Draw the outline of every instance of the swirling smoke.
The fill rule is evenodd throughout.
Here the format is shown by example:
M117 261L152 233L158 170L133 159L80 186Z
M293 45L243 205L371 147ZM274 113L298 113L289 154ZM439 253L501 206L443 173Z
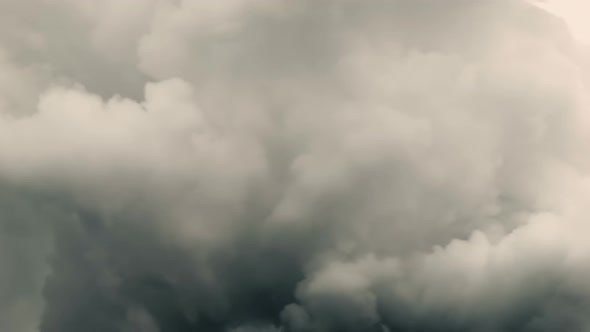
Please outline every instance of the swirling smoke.
M590 51L570 33L563 20L525 0L100 0L0 0L0 331L13 332L355 332L458 331L491 332L590 331L590 133Z

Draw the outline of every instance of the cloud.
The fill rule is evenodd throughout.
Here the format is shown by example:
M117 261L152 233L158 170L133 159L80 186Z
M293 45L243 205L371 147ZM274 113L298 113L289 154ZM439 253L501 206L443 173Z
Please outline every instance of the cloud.
M588 328L590 248L585 241L589 184L587 54L557 17L523 0L478 1L391 0L265 1L107 1L92 4L68 0L27 0L0 4L0 68L4 74L0 82L0 329L18 332L116 331L180 332L185 331L525 331L584 330Z

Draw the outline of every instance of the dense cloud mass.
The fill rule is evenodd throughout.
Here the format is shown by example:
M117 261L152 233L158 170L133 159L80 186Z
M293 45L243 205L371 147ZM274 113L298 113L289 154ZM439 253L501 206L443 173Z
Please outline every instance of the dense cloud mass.
M563 20L526 0L103 0L0 0L0 331L13 332L413 332L430 331L501 332L590 331L590 325L590 191L590 51L573 36Z

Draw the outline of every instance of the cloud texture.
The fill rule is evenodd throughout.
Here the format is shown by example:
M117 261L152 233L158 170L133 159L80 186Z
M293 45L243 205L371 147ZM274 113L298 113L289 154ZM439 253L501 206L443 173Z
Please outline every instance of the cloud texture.
M135 0L0 0L0 331L27 332L226 332L399 332L419 331L526 332L590 330L590 204L590 128L588 48L572 38L564 21L524 0L473 1L469 0Z

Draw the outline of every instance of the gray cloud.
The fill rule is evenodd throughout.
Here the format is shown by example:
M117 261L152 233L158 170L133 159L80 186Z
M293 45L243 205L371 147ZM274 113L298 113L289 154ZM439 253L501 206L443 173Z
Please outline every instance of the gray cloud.
M590 247L585 239L589 185L587 51L571 38L563 21L524 1L404 0L250 1L117 1L29 0L1 2L0 8L0 132L0 330L20 332L59 332L308 331L584 331L588 329Z

